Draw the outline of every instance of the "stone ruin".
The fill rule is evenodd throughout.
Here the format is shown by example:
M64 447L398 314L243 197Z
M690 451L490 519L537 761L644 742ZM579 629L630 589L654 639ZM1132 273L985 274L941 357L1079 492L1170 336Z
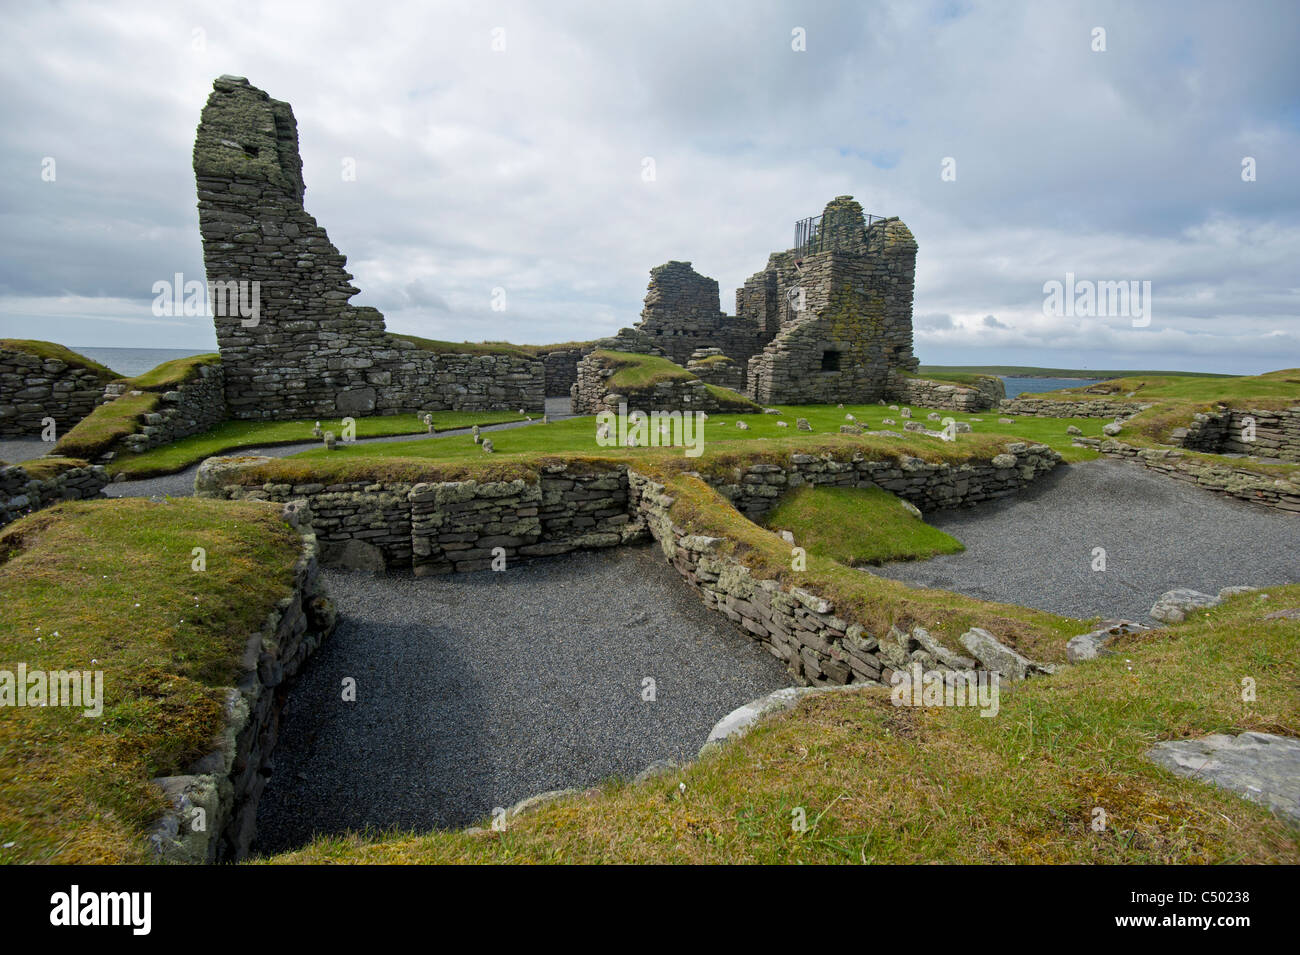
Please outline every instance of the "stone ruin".
M899 218L865 218L861 206L850 196L840 196L828 204L795 248L772 254L763 270L750 277L736 293L736 316L727 316L719 307L718 283L694 271L690 262L672 261L652 269L640 323L601 345L663 355L714 382L721 375L759 404L866 402L902 394L919 363L912 353L912 304L917 243ZM716 371L699 363L716 354L732 359L733 367L715 361Z
M387 414L443 410L544 409L545 372L543 362L515 354L452 354L430 351L387 332L380 311L348 304L358 291L344 267L346 260L303 205L304 187L296 124L290 104L275 100L240 77L218 77L200 119L193 154L204 257L224 375L226 401L231 418L296 418L343 414ZM257 289L257 315L247 315L253 288Z

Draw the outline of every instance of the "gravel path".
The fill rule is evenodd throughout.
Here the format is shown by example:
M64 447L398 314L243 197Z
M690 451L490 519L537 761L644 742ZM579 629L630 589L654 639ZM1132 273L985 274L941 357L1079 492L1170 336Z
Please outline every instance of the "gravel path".
M1224 586L1244 584L1263 586L1300 581L1300 516L1245 503L1153 473L1131 463L1105 459L1060 467L1022 495L969 510L931 512L925 519L966 544L965 552L911 564L891 564L872 572L910 583L1082 617L1117 616L1149 622L1147 613L1161 593L1182 586L1214 594ZM1106 571L1092 571L1093 548L1106 550Z
M9 464L16 464L45 455L53 448L53 444L44 442L38 438L10 438L0 440L0 460Z
M656 759L692 759L713 725L732 709L791 682L781 663L702 604L654 548L622 548L521 564L512 570L427 578L326 571L327 584L340 609L340 627L309 662L288 697L272 776L258 808L259 851L277 851L302 845L314 831L333 833L370 826L426 829L463 826L535 793L635 775ZM351 675L357 682L357 701L341 702L341 681ZM642 680L655 680L656 701L642 701Z

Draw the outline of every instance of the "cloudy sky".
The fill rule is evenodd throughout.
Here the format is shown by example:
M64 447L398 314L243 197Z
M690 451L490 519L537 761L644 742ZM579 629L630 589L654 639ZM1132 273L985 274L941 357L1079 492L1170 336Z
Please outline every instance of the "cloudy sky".
M155 281L203 276L191 158L194 128L215 76L235 73L293 106L298 121L309 209L348 258L363 303L383 310L390 329L434 338L542 343L599 337L636 322L651 265L682 258L721 283L723 309L734 311L734 289L793 239L794 224L840 194L854 194L868 212L901 216L917 237L916 350L924 363L1255 371L1300 365L1300 3L1247 3L688 2L499 4L488 2L219 3L26 3L6 9L0 60L0 337L46 338L75 346L214 347L211 325L202 318L155 318L151 306ZM1117 315L1045 315L1044 284L1073 273L1077 280L1151 282L1150 324ZM492 309L493 289L505 289L505 310ZM1254 181L1243 180L1244 159L1253 159Z

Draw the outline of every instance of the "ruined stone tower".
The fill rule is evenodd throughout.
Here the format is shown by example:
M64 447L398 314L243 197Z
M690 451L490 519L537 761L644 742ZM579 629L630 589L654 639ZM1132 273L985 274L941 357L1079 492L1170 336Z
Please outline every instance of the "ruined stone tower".
M820 217L804 220L796 247L770 254L766 268L750 277L736 293L736 316L726 316L718 307L718 283L696 272L689 262L671 261L653 269L640 323L621 333L628 349L647 350L646 342L685 367L697 351L715 348L740 365L743 386L749 397L762 403L870 402L901 393L906 374L918 368L912 352L912 308L916 243L907 227L897 218L867 217L850 195L831 200Z
M875 401L901 392L906 373L915 372L919 361L913 356L912 307L917 244L908 228L897 218L880 218L866 224L861 206L850 196L840 196L827 205L819 221L814 219L803 246L770 256L767 268L749 279L737 293L738 318L751 318L772 336L761 352L749 360L746 390L759 403L815 403Z
M358 291L344 267L346 260L303 205L304 187L296 124L291 107L235 76L218 77L200 119L193 153L204 255L230 415L241 418L285 418L445 410L542 409L545 374L541 362L509 354L446 354L388 334L380 311L348 304ZM258 311L252 318L218 302L220 288L250 288L256 282Z

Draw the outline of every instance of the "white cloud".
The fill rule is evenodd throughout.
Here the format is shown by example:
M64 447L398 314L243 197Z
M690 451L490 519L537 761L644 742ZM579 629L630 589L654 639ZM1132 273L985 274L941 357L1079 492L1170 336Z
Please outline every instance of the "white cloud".
M378 5L316 4L310 17L292 5L228 3L24 6L9 12L0 79L12 93L0 105L0 294L0 335L63 338L70 344L212 344L211 328L155 328L143 321L153 280L203 273L189 151L199 112L216 74L235 73L294 105L307 182L306 205L349 259L364 304L382 308L392 329L454 339L502 338L537 343L605 335L636 321L650 267L675 257L720 280L723 309L733 309L732 291L792 239L793 224L839 194L854 193L870 212L901 215L918 238L917 351L924 362L1069 364L1078 351L1191 367L1277 368L1300 323L1294 263L1300 259L1300 189L1290 172L1300 139L1293 99L1300 73L1292 48L1300 11L1282 5L1265 16L1225 17L1211 4L1010 5L838 4L471 5L435 7L413 1ZM1041 285L1068 272L1090 279L1150 279L1156 304L1151 328L1045 318ZM48 320L47 308L64 293L100 301ZM1109 52L1089 52L1089 30L1107 25ZM1257 158L1259 181L1240 181L1241 156ZM39 180L42 156L57 157L57 182ZM790 50L792 27L807 30L807 53ZM496 286L509 292L506 312L488 308ZM505 28L506 52L490 50L492 28ZM957 180L940 180L942 158L956 159ZM643 158L654 157L657 180L641 180ZM356 182L340 177L344 157L356 160ZM112 341L77 338L112 326Z

